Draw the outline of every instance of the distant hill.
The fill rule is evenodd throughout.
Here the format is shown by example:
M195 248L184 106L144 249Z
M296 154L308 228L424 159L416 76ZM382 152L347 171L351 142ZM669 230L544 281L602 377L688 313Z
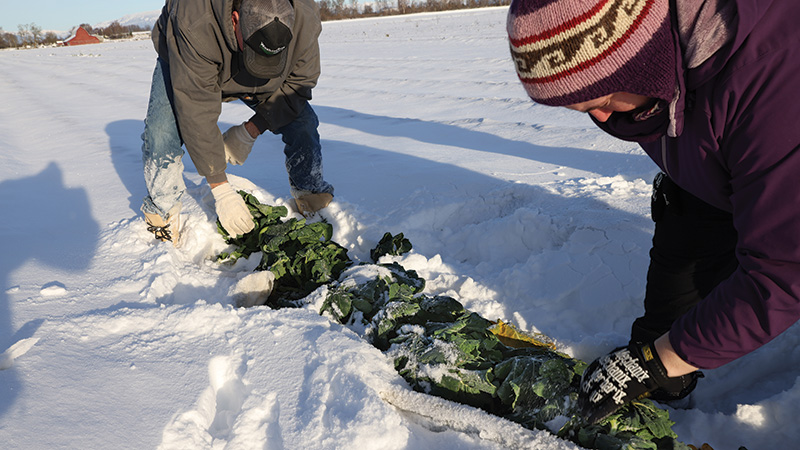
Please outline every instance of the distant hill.
M157 20L161 12L161 9L150 11L126 15L121 18L115 19L123 26L137 25L144 27L152 27ZM115 20L110 20L91 25L95 28L105 28L115 21Z

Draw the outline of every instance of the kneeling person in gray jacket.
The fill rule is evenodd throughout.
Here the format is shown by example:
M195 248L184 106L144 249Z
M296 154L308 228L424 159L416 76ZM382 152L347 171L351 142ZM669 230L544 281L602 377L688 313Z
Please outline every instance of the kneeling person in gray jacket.
M327 206L333 196L333 187L323 179L321 150L317 116L308 102L320 74L319 36L322 24L314 0L167 0L151 35L158 54L142 140L145 182L148 192L142 207L149 229L159 240L170 240L177 245L182 194L185 190L182 159L184 145L198 171L210 185L220 223L230 235L243 235L255 227L245 202L227 182L226 164L243 164L249 154L257 137L268 130L282 137L291 192L299 212L307 215ZM256 113L248 120L221 133L217 125L222 103L240 99Z

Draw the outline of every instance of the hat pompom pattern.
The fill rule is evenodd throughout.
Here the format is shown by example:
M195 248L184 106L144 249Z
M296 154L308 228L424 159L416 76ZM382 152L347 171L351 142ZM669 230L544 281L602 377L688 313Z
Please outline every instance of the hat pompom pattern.
M513 0L509 9L507 24L511 53L519 77L528 95L536 102L553 106L564 106L584 102L617 92L625 92L671 100L675 89L676 55L671 30L667 0Z

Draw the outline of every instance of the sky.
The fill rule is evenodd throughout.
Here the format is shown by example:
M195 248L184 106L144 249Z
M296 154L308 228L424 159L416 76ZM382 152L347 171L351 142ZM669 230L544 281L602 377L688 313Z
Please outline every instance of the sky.
M78 25L85 23L92 25L103 22L117 20L126 15L150 11L159 9L164 5L164 0L127 0L117 1L95 0L82 0L75 2L60 0L30 0L26 1L0 0L0 26L4 31L16 33L20 24L27 24L34 23L44 30L51 30L59 32L66 32Z
M228 248L216 230L212 194L187 155L183 157L185 181L179 247L154 241L142 218L143 183L141 137L156 54L149 39L0 52L0 269L0 446L4 450L57 449L262 450L301 449L417 450L576 449L546 431L508 432L521 427L473 408L440 408L434 397L415 393L394 369L393 359L367 342L364 327L339 325L319 313L327 285L312 293L300 309L234 308L236 295L243 293L257 259L224 266L215 257ZM601 132L584 113L533 104L522 89L510 59L505 28L507 7L477 10L326 22L320 38L322 74L310 102L319 117L326 180L336 188L333 202L312 220L326 220L351 259L362 262L385 232L402 233L414 244L411 253L392 259L426 280L425 295L449 295L482 317L511 323L525 331L546 333L569 356L590 361L629 341L631 322L641 314L653 224L648 214L652 181L658 169L635 144L619 141ZM679 408L666 406L681 442L716 449L794 449L800 441L800 326L796 324L764 347L721 368L706 371L688 402ZM291 206L281 137L267 133L259 138L245 164L227 168L231 183L270 205ZM248 119L252 112L238 101L224 104L219 122L221 131ZM506 445L490 436L527 435L528 445ZM395 407L416 404L422 417ZM461 425L439 413L454 410Z

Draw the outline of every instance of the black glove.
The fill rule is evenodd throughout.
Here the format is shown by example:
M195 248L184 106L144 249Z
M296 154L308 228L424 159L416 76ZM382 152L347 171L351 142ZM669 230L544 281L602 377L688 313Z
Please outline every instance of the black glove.
M583 375L579 395L579 408L583 417L592 425L612 414L626 403L658 390L676 395L687 395L695 386L697 377L690 374L679 377L669 377L652 343L646 344L632 344L626 347L621 347L598 359L588 366Z

